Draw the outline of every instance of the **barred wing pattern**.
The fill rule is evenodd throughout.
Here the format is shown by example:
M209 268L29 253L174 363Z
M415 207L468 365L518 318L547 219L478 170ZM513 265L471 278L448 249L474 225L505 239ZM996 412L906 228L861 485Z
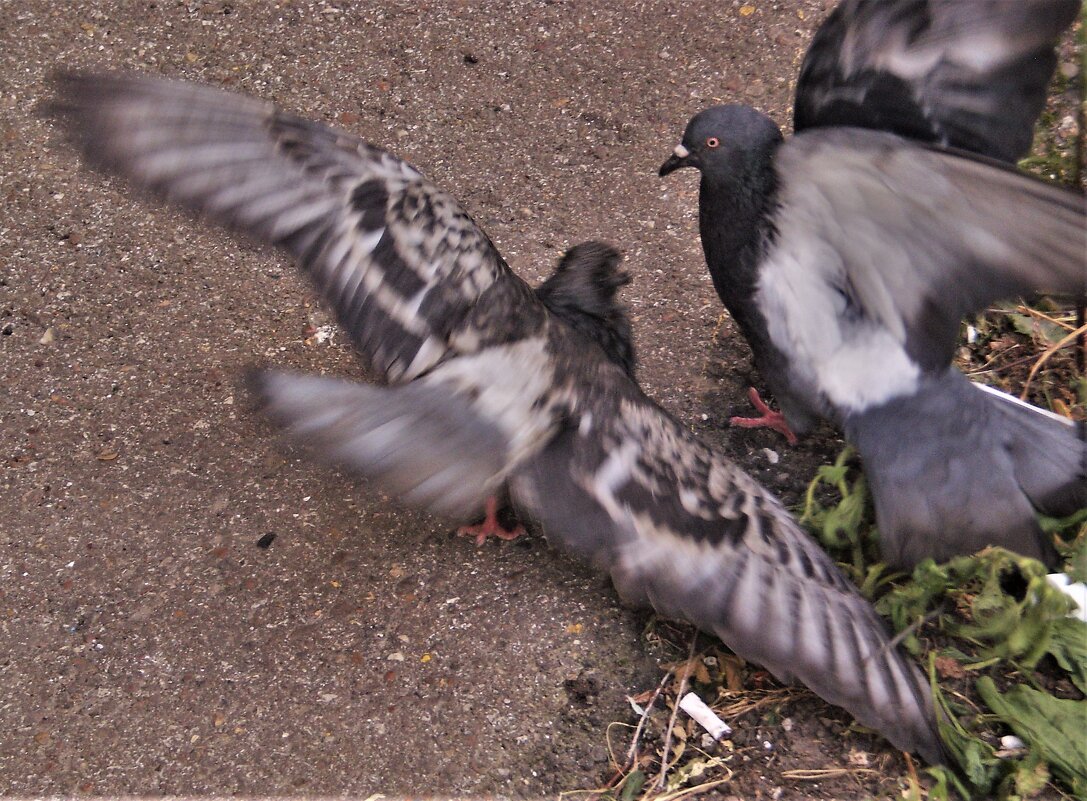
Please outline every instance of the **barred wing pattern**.
M285 248L311 277L366 361L389 382L408 382L451 355L522 334L543 321L542 309L525 284L513 274L491 243L452 197L436 188L408 163L349 135L277 110L272 104L207 87L134 75L63 74L56 78L59 99L51 111L66 120L87 160L162 197L263 242ZM478 331L471 315L481 296L489 290L522 307L521 314L502 319L500 327Z
M830 559L795 522L781 504L746 473L706 445L634 387L621 385L611 369L592 383L612 391L606 396L602 391L539 458L532 460L509 480L518 505L541 522L549 540L590 560L610 573L621 595L630 603L652 606L660 614L687 620L715 634L739 654L762 664L783 681L798 679L827 701L841 706L904 750L917 750L931 763L943 760L928 684L915 665L890 643L885 624Z

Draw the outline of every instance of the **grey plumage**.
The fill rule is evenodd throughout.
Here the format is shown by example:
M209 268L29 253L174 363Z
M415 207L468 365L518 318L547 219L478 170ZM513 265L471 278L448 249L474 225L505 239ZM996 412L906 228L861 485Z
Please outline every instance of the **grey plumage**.
M333 379L262 372L254 380L271 414L308 445L426 508L459 515L505 484L519 513L539 523L550 540L607 570L625 598L692 621L785 679L797 678L897 744L935 762L943 758L928 686L919 669L893 645L870 605L768 492L646 397L628 374L621 350L610 349L626 320L606 301L595 325L613 329L601 338L556 314L509 269L488 240L453 201L396 158L341 133L283 114L267 104L188 85L131 76L65 76L55 109L88 158L141 186L294 254L358 347L361 356L391 383L383 387L360 386ZM571 251L563 265L568 289L584 279L607 299L622 282L612 250L593 245Z
M1084 475L1083 449L1069 448L1070 427L1065 419L1050 415L997 391L982 392L957 371L949 369L926 378L920 392L893 400L865 414L851 416L845 425L847 436L865 456L865 467L881 526L892 532L913 532L909 537L882 537L883 557L892 564L912 564L930 555L941 562L960 552L973 552L993 543L994 531L1019 552L1052 564L1057 556L1051 540L1037 526L1033 507L1071 510L1087 506L1087 484L1067 481L1068 476ZM969 491L976 497L963 502L963 476L970 476ZM908 432L908 436L887 436L888 432ZM926 447L915 445L920 438Z
M1046 86L1056 64L1055 41L1077 16L1080 0L843 0L820 26L800 67L794 112L794 130L835 126L860 127L889 131L917 140L966 150L1011 163L1027 154L1030 147L1034 123L1044 106Z
M1087 223L1082 195L1034 179L988 157L1010 157L1023 148L1052 67L1052 42L1079 4L1065 0L1019 3L896 0L882 3L844 2L817 35L798 86L797 107L801 129L787 141L768 117L746 106L716 106L691 118L678 151L661 167L662 175L686 165L701 170L700 227L705 255L716 289L752 345L756 362L793 429L803 432L821 417L841 426L858 447L871 478L884 554L892 564L907 568L926 555L941 559L991 543L1052 560L1055 554L1038 527L1036 511L1060 517L1081 507L1087 494L1087 458L1082 429L1039 412L1036 423L1022 406L1009 415L1007 401L948 375L960 320L997 299L1043 290L1077 294L1087 290ZM1004 115L997 87L981 88L991 67L1033 102ZM1013 67L1043 52L1046 70L1024 70L1012 80ZM903 93L915 99L910 123L886 113L906 102ZM923 136L914 129L920 119L931 125ZM977 146L981 155L944 146ZM832 41L844 42L841 53L829 48ZM1055 12L1037 20L1042 5Z

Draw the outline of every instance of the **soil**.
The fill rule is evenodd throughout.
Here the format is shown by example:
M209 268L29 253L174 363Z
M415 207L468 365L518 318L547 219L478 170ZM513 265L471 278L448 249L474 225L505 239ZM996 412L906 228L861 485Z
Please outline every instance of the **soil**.
M404 510L353 478L285 457L236 382L241 369L254 363L347 375L359 373L346 343L312 336L329 319L285 260L131 196L126 187L83 169L52 126L36 114L55 68L136 69L224 86L275 100L289 110L344 127L403 156L457 196L522 276L539 281L566 247L591 237L619 244L635 279L628 291L646 391L794 504L817 466L831 460L842 444L829 430L791 449L773 432L728 429L728 415L750 413L744 389L757 381L746 346L722 311L705 270L697 233L695 174L656 175L692 113L715 102L750 102L786 125L796 70L811 33L832 3L819 1L691 3L495 2L485 12L466 2L258 2L113 0L67 3L23 0L0 5L0 460L0 790L14 794L487 795L530 797L601 786L612 774L606 745L610 722L636 722L625 696L655 687L677 648L645 632L648 617L622 607L606 579L532 538L479 547L451 535L455 524ZM746 715L722 797L846 798L896 792L903 758L875 736L848 730L849 716L801 693L769 718ZM816 780L789 779L789 770L830 767L849 772Z

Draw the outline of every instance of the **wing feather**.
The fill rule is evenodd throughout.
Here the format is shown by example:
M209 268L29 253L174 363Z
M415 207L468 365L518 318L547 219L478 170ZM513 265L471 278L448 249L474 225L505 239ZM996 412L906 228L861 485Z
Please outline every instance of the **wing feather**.
M843 707L903 749L920 751L930 762L943 759L928 685L917 667L891 644L885 625L866 600L772 496L736 466L713 451L631 386L619 400L608 394L592 410L592 420L603 421L584 434L574 425L510 478L512 495L524 511L540 521L551 542L592 559L611 574L620 594L630 602L651 604L660 614L682 618L716 634L737 653L765 666L782 680L799 679L826 700Z
M794 117L795 131L830 126L864 127L889 131L914 139L960 148L1011 163L1028 152L1035 122L1043 107L1047 85L1056 64L1055 44L1060 35L1075 19L1081 0L844 0L819 28L805 56L798 79Z
M132 75L68 74L56 78L58 98L50 110L62 119L89 160L151 192L265 243L285 248L307 272L367 362L389 381L406 382L479 342L509 340L532 334L543 322L539 302L511 271L488 239L453 198L435 187L410 165L343 132L281 112L269 103L193 84ZM502 293L520 312L492 320L484 338L456 337L457 324L471 325L477 302L496 284L519 285Z
M760 274L757 299L767 318L771 339L789 354L800 376L845 412L876 404L914 386L918 372L942 369L949 364L961 319L996 300L1045 290L1079 294L1087 290L1087 218L1083 196L985 160L908 143L892 134L840 127L799 134L781 146L775 167L782 179L779 197L778 234L768 250Z

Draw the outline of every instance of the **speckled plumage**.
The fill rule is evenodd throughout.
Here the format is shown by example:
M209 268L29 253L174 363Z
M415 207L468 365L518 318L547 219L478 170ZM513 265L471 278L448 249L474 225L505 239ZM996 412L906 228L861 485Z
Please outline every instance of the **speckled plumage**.
M370 386L330 378L263 372L254 379L269 412L291 435L322 455L362 473L408 501L444 514L467 515L503 485L519 513L539 523L549 540L608 571L624 598L691 621L785 679L798 678L827 700L844 707L899 746L937 762L943 757L927 682L915 664L893 645L881 618L769 492L645 396L633 379L627 319L613 299L624 279L614 250L594 243L571 249L556 274L535 293L511 272L493 246L454 201L397 158L342 134L282 113L268 104L186 84L129 76L68 76L60 79L58 112L89 160L175 202L293 253L367 361L390 385Z

